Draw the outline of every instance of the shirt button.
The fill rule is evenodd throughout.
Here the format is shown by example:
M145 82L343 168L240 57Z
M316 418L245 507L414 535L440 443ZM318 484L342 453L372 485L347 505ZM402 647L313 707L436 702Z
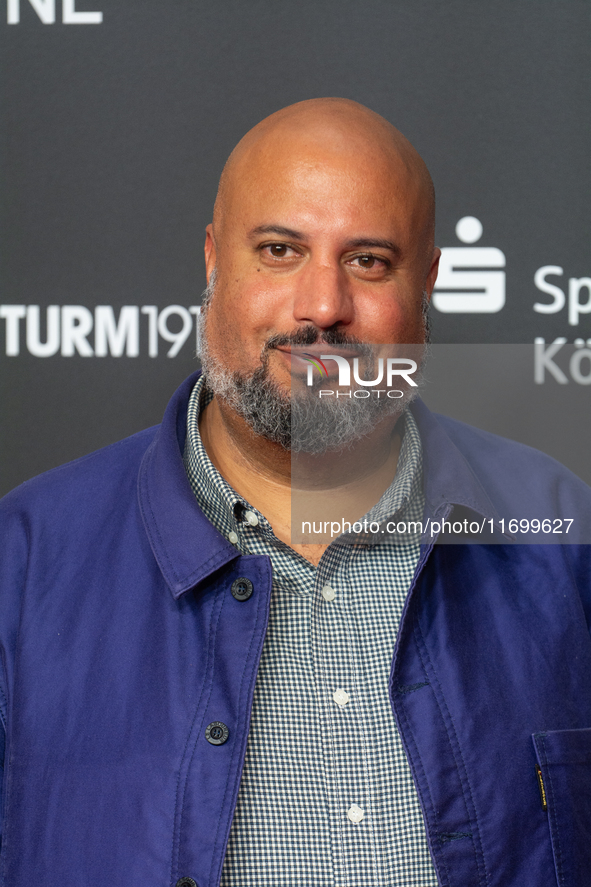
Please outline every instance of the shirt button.
M238 543L238 535L233 531L231 531L228 536L228 540L234 545Z
M349 702L350 698L346 691L340 688L335 691L333 695L333 699L339 706L343 707Z
M252 511L249 510L245 512L244 517L246 521L250 526L255 527L258 525L259 521L257 515Z
M357 804L352 804L348 811L347 815L350 821L356 824L360 822L364 816L364 812Z
M175 887L199 887L193 878L187 877L181 877L176 883Z
M333 601L336 596L336 592L330 585L326 585L321 589L321 593L325 601Z

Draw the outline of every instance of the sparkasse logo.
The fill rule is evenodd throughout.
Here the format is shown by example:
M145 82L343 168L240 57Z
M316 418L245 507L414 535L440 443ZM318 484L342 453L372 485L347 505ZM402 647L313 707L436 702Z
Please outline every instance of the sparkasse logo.
M438 275L432 298L433 305L439 311L445 313L495 313L501 310L505 303L505 273L504 269L506 262L504 253L496 247L480 247L442 247ZM455 229L458 239L466 244L476 243L482 235L483 227L480 221L472 216L466 216L459 220Z

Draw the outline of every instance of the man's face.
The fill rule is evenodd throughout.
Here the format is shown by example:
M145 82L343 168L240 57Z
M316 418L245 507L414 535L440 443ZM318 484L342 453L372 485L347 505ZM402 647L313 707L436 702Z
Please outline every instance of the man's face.
M425 339L421 297L425 288L429 295L435 282L438 253L430 250L420 185L401 160L398 168L380 152L339 145L329 149L311 139L293 137L282 146L280 140L268 145L235 169L220 224L208 229L205 249L208 277L216 267L215 296L207 313L207 340L210 353L229 372L248 376L260 366L266 343L274 336L284 336L315 328L319 342L330 333L368 343L420 343ZM290 387L290 345L278 345L267 353L267 375L287 393Z

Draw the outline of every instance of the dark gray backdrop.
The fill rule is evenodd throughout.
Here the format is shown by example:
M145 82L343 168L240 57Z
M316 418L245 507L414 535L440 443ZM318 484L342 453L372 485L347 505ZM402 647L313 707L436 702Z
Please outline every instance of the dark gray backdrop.
M590 8L588 0L364 0L304 0L300 2L247 0L76 0L75 11L102 11L101 24L63 23L61 0L55 2L55 23L43 23L31 0L20 0L20 23L0 23L2 63L2 186L0 328L1 493L34 474L159 421L171 391L195 367L193 331L175 357L166 357L171 344L159 336L159 357L149 357L149 317L141 307L181 305L190 321L204 284L202 244L223 162L236 141L258 120L286 104L314 96L339 95L360 100L395 123L421 151L434 177L438 198L437 242L445 248L466 246L456 237L455 225L463 216L477 216L484 228L476 247L495 247L504 254L505 306L492 313L433 311L435 342L532 343L537 336L549 344L559 336L588 350L591 314L584 311L591 296L584 279L590 277ZM96 305L112 306L116 320L121 305L137 306L139 356L97 355L92 331L86 338L89 354L34 356L27 345L25 306L39 306L43 325L47 305L75 305L94 313ZM564 433L590 443L584 408ZM538 274L565 293L565 307L556 291L540 292L533 275L549 265L563 270ZM590 359L580 362L579 382L567 374L569 386L591 395L581 377L591 374ZM184 316L172 311L165 327L173 338ZM555 314L534 311L535 303L557 307ZM17 0L0 0L14 18ZM36 0L48 18L52 0ZM545 385L560 384L548 373Z

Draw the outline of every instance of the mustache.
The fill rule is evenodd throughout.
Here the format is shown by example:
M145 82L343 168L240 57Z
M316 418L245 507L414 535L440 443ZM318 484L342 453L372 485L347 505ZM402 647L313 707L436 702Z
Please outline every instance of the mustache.
M313 325L307 325L291 333L285 334L275 334L268 339L264 346L263 353L275 348L290 346L307 346L321 344L332 346L357 346L362 345L361 340L354 336L349 335L338 328L334 329L321 330Z

